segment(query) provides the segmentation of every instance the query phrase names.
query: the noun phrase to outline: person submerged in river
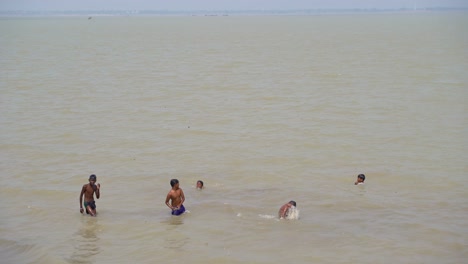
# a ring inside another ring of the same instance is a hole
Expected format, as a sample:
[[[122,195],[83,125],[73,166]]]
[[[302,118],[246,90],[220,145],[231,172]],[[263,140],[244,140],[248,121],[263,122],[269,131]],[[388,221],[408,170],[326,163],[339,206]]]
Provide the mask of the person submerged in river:
[[[198,179],[196,186],[197,189],[200,190],[204,188],[204,184],[203,181],[199,180]]]
[[[355,185],[364,184],[365,179],[365,175],[363,174],[359,174],[357,177],[357,179],[355,183],[354,183]]]
[[[290,214],[290,209],[292,209],[296,207],[296,202],[292,200],[291,201],[283,205],[279,210],[278,214],[280,219],[284,219],[288,218],[289,212]]]
[[[84,185],[83,186],[80,195],[79,199],[80,203],[80,213],[84,214],[83,204],[84,206],[87,214],[89,214],[92,216],[96,216],[97,212],[96,211],[96,206],[94,198],[94,194],[96,194],[96,198],[99,199],[100,197],[100,183],[96,184],[97,176],[93,174],[89,176],[89,183]],[[84,204],[83,201],[83,195],[84,197]]]
[[[168,193],[166,199],[165,203],[172,211],[172,215],[180,215],[185,212],[185,208],[183,205],[184,200],[185,202],[185,198],[183,190],[179,187],[179,181],[176,179],[171,179],[170,184],[172,188]]]

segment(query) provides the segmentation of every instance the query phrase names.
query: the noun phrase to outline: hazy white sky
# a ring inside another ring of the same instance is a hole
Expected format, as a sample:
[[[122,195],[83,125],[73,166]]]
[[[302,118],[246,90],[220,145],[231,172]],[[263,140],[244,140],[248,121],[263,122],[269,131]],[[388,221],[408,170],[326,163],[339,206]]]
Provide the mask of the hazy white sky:
[[[126,10],[130,9],[139,10],[172,10],[176,11],[185,10],[247,10],[258,9],[275,10],[331,8],[411,8],[415,7],[419,8],[426,7],[468,7],[468,0],[0,0],[0,10],[26,10],[30,11],[57,10]]]

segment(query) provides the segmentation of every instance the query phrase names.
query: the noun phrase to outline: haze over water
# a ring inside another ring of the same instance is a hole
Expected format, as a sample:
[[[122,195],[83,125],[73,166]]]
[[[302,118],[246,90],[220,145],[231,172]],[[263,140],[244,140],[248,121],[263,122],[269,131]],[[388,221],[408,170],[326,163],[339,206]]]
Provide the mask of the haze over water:
[[[3,263],[415,263],[463,263],[468,258],[467,127],[466,107],[468,79],[468,17],[466,12],[442,13],[378,14],[306,16],[140,17],[94,17],[0,18],[1,159],[0,196],[0,256]],[[90,174],[96,174],[101,187],[101,199],[97,200],[98,218],[93,218],[79,214],[79,192]],[[178,178],[185,193],[187,214],[174,218],[164,203],[171,178]],[[300,220],[280,220],[276,218],[279,206],[294,199],[300,212]],[[360,172],[367,176],[364,186],[353,185]],[[206,188],[201,191],[195,189],[196,180],[204,180]]]

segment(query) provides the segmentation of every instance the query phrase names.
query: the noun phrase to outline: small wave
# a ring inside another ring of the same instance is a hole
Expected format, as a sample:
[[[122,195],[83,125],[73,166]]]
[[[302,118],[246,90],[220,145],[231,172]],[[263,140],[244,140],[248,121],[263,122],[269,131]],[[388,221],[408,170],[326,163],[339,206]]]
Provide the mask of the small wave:
[[[59,264],[66,263],[66,261],[57,256],[54,255],[45,248],[38,245],[32,244],[23,244],[16,241],[0,239],[0,249],[1,263],[55,263]]]
[[[277,217],[275,215],[271,215],[259,214],[259,217],[267,219],[273,219]]]

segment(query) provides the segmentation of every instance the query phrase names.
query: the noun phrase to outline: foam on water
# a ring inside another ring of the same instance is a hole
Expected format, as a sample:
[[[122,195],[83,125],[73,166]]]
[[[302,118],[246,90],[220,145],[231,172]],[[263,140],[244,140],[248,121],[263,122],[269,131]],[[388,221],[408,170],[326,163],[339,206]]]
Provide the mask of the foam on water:
[[[272,219],[277,218],[277,216],[271,215],[259,214],[259,217],[267,219]]]
[[[286,219],[292,220],[296,220],[299,219],[299,211],[295,206],[291,206],[288,211],[288,213],[286,217]]]
[[[285,219],[291,220],[295,220],[299,219],[299,211],[296,207],[292,206],[293,207],[289,208],[288,213]],[[269,219],[274,219],[279,217],[277,215],[259,214],[258,216],[262,218]]]

